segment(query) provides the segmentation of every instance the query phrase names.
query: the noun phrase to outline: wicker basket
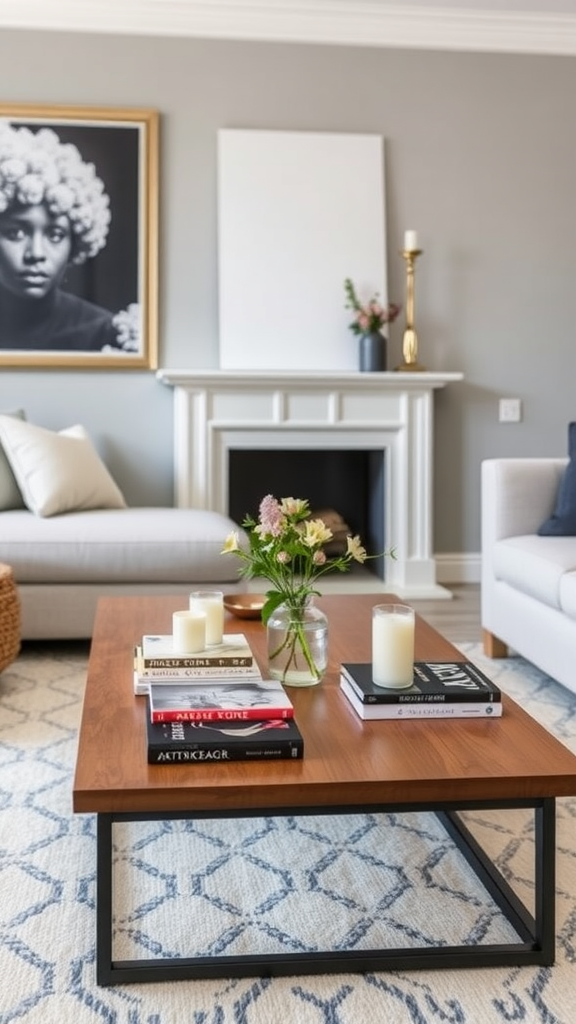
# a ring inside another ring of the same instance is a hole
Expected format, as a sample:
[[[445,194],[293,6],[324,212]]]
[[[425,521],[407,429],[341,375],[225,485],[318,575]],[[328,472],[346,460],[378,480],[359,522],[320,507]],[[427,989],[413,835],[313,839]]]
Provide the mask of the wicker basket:
[[[21,620],[19,595],[15,581],[12,568],[6,564],[0,563],[0,673],[17,658],[20,648]]]

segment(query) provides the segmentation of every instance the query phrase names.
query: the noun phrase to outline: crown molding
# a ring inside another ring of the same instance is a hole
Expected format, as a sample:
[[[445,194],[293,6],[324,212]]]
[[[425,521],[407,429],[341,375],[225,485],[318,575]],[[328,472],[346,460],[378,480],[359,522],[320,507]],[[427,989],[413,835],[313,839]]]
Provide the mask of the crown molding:
[[[323,44],[422,49],[568,55],[576,55],[576,15],[441,7],[435,8],[387,3],[383,0],[222,0],[41,0],[0,0],[0,28],[6,28],[164,36],[181,36],[210,39]]]

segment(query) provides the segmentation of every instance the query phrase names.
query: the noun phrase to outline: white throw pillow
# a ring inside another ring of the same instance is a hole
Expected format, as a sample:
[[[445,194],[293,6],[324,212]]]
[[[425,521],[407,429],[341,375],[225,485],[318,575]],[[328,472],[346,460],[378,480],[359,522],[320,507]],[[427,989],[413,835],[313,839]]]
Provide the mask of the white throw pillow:
[[[46,517],[61,513],[86,509],[126,507],[125,499],[100,458],[83,427],[79,424],[57,433],[5,415],[0,415],[0,439],[26,505],[36,515]]]
[[[0,511],[24,508],[24,502],[13,472],[3,450],[0,442]],[[25,419],[25,414],[22,409],[3,414],[21,419]]]

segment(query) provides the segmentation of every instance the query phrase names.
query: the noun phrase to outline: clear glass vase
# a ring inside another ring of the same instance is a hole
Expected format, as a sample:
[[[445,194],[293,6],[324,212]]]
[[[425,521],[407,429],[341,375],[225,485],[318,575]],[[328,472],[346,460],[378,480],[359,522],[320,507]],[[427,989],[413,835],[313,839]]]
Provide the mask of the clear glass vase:
[[[276,608],[267,623],[268,664],[270,677],[279,680],[286,686],[301,687],[313,686],[319,683],[326,670],[328,645],[328,620],[324,613],[314,605],[313,600],[310,596],[304,603],[296,607],[283,603]]]

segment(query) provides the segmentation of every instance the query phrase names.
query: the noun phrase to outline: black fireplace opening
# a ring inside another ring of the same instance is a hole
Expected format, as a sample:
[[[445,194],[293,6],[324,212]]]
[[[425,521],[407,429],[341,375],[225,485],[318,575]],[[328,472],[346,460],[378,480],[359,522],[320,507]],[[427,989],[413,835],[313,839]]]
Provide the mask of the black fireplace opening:
[[[349,449],[338,450],[262,449],[234,449],[229,451],[229,502],[228,513],[233,520],[240,524],[248,514],[257,520],[260,500],[269,493],[277,498],[290,497],[308,499],[311,511],[330,508],[340,514],[354,535],[359,534],[369,555],[383,552],[385,545],[384,495],[384,451]],[[385,558],[379,557],[366,562],[366,569],[385,579]]]

